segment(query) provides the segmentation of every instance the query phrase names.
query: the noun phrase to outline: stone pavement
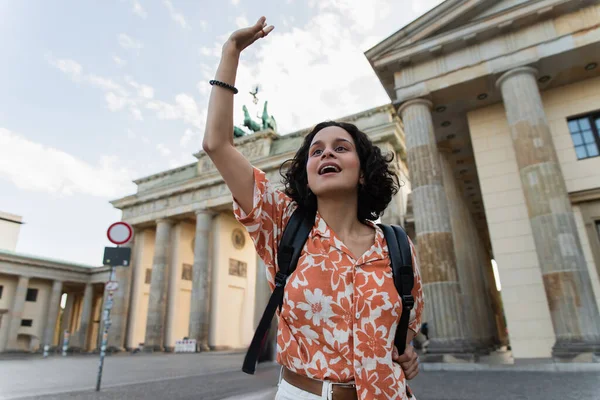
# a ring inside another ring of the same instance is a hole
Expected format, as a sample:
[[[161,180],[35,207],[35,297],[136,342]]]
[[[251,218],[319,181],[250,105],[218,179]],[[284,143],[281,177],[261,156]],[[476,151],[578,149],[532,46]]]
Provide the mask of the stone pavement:
[[[106,357],[102,391],[94,392],[98,363],[98,356],[51,357],[45,360],[40,358],[0,361],[0,399],[57,400],[173,399],[232,400],[273,400],[280,368],[273,364],[261,364],[254,377],[243,373],[240,369],[244,354],[238,353],[164,354],[139,354],[133,355],[125,354]],[[523,370],[508,370],[433,371],[426,365],[419,376],[410,384],[419,400],[472,400],[529,399],[533,400],[600,399],[600,370],[591,368],[586,372],[539,372]]]

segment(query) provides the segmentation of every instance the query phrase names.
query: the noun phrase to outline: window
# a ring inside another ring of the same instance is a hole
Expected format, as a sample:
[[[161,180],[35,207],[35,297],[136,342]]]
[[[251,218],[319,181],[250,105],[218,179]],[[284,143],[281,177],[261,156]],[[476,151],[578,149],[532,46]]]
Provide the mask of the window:
[[[596,113],[585,116],[573,118],[568,120],[568,124],[577,157],[579,160],[599,156],[600,138],[599,132],[600,130],[600,113]]]
[[[27,289],[26,300],[27,301],[31,302],[35,302],[37,301],[38,289]]]
[[[32,319],[22,319],[21,322],[21,326],[30,327],[32,327]]]
[[[192,265],[190,264],[183,264],[182,269],[182,274],[181,279],[183,280],[192,281]]]
[[[145,282],[146,284],[150,284],[151,282],[152,270],[148,268],[146,270],[145,278]]]
[[[2,298],[3,288],[2,284],[1,286],[0,284],[0,300]]]

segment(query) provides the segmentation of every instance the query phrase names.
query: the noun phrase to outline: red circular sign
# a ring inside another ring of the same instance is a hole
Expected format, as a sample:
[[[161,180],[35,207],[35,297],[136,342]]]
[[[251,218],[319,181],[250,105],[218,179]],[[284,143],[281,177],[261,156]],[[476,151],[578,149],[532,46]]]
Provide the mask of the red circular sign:
[[[113,224],[108,228],[107,232],[107,236],[109,240],[113,243],[117,245],[122,245],[128,243],[131,239],[133,235],[133,229],[130,224],[121,221]]]

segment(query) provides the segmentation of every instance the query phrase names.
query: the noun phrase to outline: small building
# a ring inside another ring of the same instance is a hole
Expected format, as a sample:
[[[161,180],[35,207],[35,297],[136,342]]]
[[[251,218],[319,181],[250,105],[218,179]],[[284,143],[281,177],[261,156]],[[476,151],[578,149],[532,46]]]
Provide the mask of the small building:
[[[92,350],[98,347],[97,339],[100,328],[100,312],[105,284],[109,275],[108,268],[83,265],[15,252],[22,218],[14,215],[1,212],[0,217],[0,351],[38,351],[46,344],[53,348],[62,343],[66,330],[70,348],[85,350]],[[61,307],[61,298],[64,302],[65,308]]]

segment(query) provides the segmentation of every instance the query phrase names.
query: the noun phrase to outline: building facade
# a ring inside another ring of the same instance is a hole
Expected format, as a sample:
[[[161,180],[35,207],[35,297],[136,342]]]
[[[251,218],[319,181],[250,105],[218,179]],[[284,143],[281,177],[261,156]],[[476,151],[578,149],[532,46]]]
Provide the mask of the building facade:
[[[468,353],[478,339],[477,326],[483,322],[475,308],[479,298],[470,292],[473,265],[469,257],[484,251],[497,261],[502,288],[502,298],[513,355],[517,359],[575,356],[600,351],[600,319],[598,315],[600,250],[598,236],[600,216],[600,118],[600,5],[595,1],[542,0],[448,0],[365,53],[401,117],[407,142],[408,164],[411,176],[413,213],[432,330],[431,352]],[[472,229],[482,241],[478,246],[465,235]],[[459,214],[469,220],[467,229],[456,222]]]
[[[385,151],[395,153],[395,167],[404,186],[381,218],[383,222],[403,225],[417,246],[426,298],[424,319],[430,327],[429,357],[434,360],[452,356],[470,359],[504,344],[510,344],[514,361],[563,357],[583,360],[600,351],[600,156],[600,6],[596,0],[448,0],[365,53],[391,100],[391,104],[339,119],[354,123]],[[137,193],[111,202],[135,229],[131,267],[117,269],[119,288],[115,294],[107,345],[114,350],[142,348],[152,351],[172,350],[177,339],[196,339],[200,350],[247,347],[269,296],[264,267],[244,229],[233,218],[231,194],[204,152],[196,153],[197,162],[137,180]],[[69,330],[72,347],[91,351],[98,347],[103,288],[109,269],[70,265],[0,251],[0,284],[9,287],[0,298],[0,311],[10,322],[0,321],[0,347],[34,349],[36,344],[59,345],[63,331]],[[239,150],[281,188],[279,166],[294,155],[309,129],[282,136],[268,130],[234,139]],[[40,322],[34,343],[24,337],[31,327],[23,326],[29,287],[40,286],[45,322]],[[57,307],[59,295],[69,291],[64,309]]]

